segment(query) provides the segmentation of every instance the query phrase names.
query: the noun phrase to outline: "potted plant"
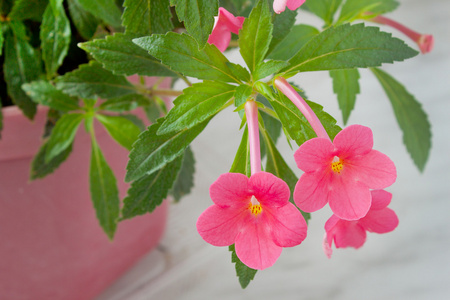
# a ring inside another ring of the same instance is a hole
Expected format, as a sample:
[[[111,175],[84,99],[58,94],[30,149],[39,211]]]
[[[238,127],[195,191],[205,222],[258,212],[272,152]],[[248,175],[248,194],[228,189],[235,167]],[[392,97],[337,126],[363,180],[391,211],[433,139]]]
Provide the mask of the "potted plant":
[[[191,190],[195,160],[189,146],[215,116],[232,105],[242,119],[242,140],[229,172],[221,176],[210,188],[213,205],[198,218],[197,229],[205,241],[217,246],[229,246],[241,285],[245,287],[258,271],[274,264],[283,247],[297,246],[305,239],[309,214],[329,203],[334,214],[326,224],[325,253],[330,256],[333,243],[337,248],[363,246],[366,231],[381,233],[393,230],[398,222],[397,215],[387,207],[391,196],[384,189],[396,180],[395,166],[388,157],[372,149],[372,131],[363,125],[353,125],[343,129],[318,103],[304,100],[307,95],[289,79],[304,71],[329,71],[345,125],[359,95],[359,68],[370,68],[385,90],[404,135],[404,143],[416,166],[423,171],[430,148],[430,125],[419,103],[397,80],[379,68],[382,64],[402,61],[419,54],[403,41],[373,25],[382,24],[399,29],[416,42],[423,54],[432,50],[433,36],[418,34],[383,15],[398,7],[398,2],[389,0],[377,1],[280,0],[222,1],[199,0],[95,1],[76,0],[26,1],[1,1],[1,36],[3,41],[3,106],[15,104],[15,108],[3,108],[3,134],[0,153],[7,152],[22,164],[20,168],[4,163],[1,200],[20,204],[25,213],[2,211],[9,225],[15,219],[22,225],[1,232],[7,242],[25,230],[25,241],[42,240],[26,230],[43,225],[42,232],[53,232],[56,240],[71,241],[76,234],[48,221],[47,211],[52,210],[61,219],[87,219],[106,233],[94,237],[88,247],[108,238],[118,243],[128,223],[142,221],[135,227],[143,230],[138,240],[146,233],[143,218],[155,215],[155,209],[165,213],[168,195],[177,201]],[[294,158],[304,174],[298,179],[277,150],[276,143],[282,132],[295,150]],[[296,23],[297,15],[313,13],[323,20],[323,28]],[[25,181],[29,164],[31,181],[9,194],[2,190],[16,182],[15,172],[21,169],[20,181]],[[225,50],[238,47],[246,66],[228,61]],[[14,131],[9,114],[17,114],[19,108],[33,124],[22,118],[23,127]],[[54,194],[55,202],[47,207],[42,191],[35,188],[61,191]],[[89,299],[105,285],[88,278],[94,292],[75,296]],[[16,149],[9,146],[14,140],[24,141],[24,133],[30,133],[30,140]],[[88,177],[74,184],[77,169]],[[164,101],[164,97],[176,97],[173,107]],[[75,211],[81,205],[91,210],[91,214]],[[163,230],[159,227],[156,238],[147,249],[155,245]],[[76,290],[83,284],[72,280],[72,288]],[[74,243],[65,248],[80,253]],[[71,281],[70,277],[61,278],[61,285]],[[47,270],[56,266],[42,265],[40,271]],[[30,245],[21,247],[45,253]],[[380,218],[387,222],[381,225],[373,220]],[[32,279],[32,284],[43,286],[39,280]],[[111,256],[104,255],[106,264],[111,262]],[[21,195],[30,188],[32,196]],[[51,187],[43,188],[46,179]],[[35,271],[38,265],[27,265]]]

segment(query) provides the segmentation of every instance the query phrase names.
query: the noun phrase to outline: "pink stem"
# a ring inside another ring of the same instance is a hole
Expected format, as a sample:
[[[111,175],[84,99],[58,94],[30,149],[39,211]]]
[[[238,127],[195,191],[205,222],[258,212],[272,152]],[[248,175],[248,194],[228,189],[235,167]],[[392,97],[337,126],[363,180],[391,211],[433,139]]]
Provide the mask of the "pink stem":
[[[258,114],[258,110],[256,102],[252,100],[246,101],[245,108],[249,136],[250,148],[250,154],[251,176],[261,171],[261,167],[260,144],[259,135]]]
[[[287,96],[300,111],[306,118],[312,127],[318,137],[323,138],[330,139],[326,131],[320,121],[316,115],[305,101],[286,80],[282,77],[277,77],[274,82],[275,85],[283,94]]]
[[[398,30],[403,33],[414,41],[418,43],[420,39],[421,35],[421,34],[408,28],[405,26],[391,19],[385,17],[381,15],[379,15],[369,20],[372,21],[376,23],[387,25],[392,27]]]

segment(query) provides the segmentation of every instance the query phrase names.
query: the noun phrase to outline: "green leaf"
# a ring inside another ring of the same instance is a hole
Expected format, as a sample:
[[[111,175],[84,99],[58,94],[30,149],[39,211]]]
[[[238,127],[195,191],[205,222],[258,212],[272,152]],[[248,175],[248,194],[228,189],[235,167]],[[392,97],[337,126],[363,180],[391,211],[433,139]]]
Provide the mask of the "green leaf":
[[[280,121],[273,116],[269,114],[265,111],[264,110],[260,110],[259,112],[264,122],[265,127],[267,132],[274,142],[275,143],[276,143],[281,134],[282,125]],[[271,108],[272,110],[272,107],[267,99],[261,95],[258,95],[257,100],[262,103],[267,107]]]
[[[74,113],[72,114],[65,114],[57,121],[55,126],[52,131],[49,139],[47,145],[45,156],[45,162],[48,163],[55,157],[69,147],[72,143],[75,137],[78,128],[85,115],[80,113]]]
[[[290,66],[284,70],[287,73],[293,73],[311,71],[372,67],[379,66],[383,63],[391,63],[413,57],[419,53],[409,47],[402,40],[392,37],[391,33],[380,32],[378,27],[366,27],[361,23],[353,25],[346,24],[336,27],[331,27],[312,38],[296,55],[289,60]]]
[[[52,84],[47,81],[42,80],[38,80],[27,84],[23,84],[22,88],[31,99],[37,103],[43,105],[48,106],[53,109],[58,110],[62,112],[68,112],[74,110],[80,109],[78,103],[78,99],[71,97],[56,89]]]
[[[218,12],[219,7],[217,0],[170,0],[171,6],[175,6],[177,15],[180,21],[183,22],[187,31],[197,42],[200,48],[203,48],[206,44],[210,34],[212,32],[214,25],[214,17]]]
[[[134,43],[148,51],[153,56],[160,60],[172,69],[185,75],[207,80],[214,80],[239,83],[241,81],[234,76],[227,65],[228,60],[214,45],[206,44],[203,50],[199,50],[197,42],[193,38],[186,34],[179,34],[170,32],[165,35],[153,35],[149,37],[144,37],[132,40]]]
[[[182,199],[181,198],[190,193],[192,188],[194,185],[195,160],[193,153],[190,147],[187,147],[184,153],[180,171],[179,172],[171,190],[170,189],[170,194],[173,196],[175,201],[178,202]]]
[[[128,94],[136,93],[134,86],[128,82],[124,76],[115,75],[111,72],[103,68],[99,62],[92,61],[88,64],[80,65],[78,69],[59,77],[55,79],[56,84],[56,88],[61,90],[70,95],[82,98],[88,98],[92,99],[98,97],[106,99],[122,96]]]
[[[98,0],[94,1],[90,0],[78,0],[79,4],[87,11],[96,17],[113,26],[119,28],[121,25],[121,12],[117,5],[115,0]]]
[[[251,280],[253,280],[257,272],[257,270],[250,268],[240,261],[241,260],[237,257],[234,244],[230,246],[229,247],[229,251],[233,252],[232,253],[232,260],[231,258],[232,263],[235,263],[236,275],[239,279],[239,283],[244,290],[249,284]]]
[[[296,18],[297,14],[297,11],[293,11],[286,9],[285,11],[279,14],[273,14],[273,29],[272,38],[267,55],[269,56],[279,43],[285,39],[291,31],[295,23]]]
[[[150,105],[151,100],[145,96],[141,94],[128,94],[126,95],[109,99],[101,104],[99,108],[102,110],[106,110],[118,112],[130,111],[137,108],[139,106]]]
[[[235,77],[244,82],[248,82],[251,80],[251,76],[248,70],[244,67],[238,64],[227,62],[226,64],[229,68],[231,72]]]
[[[47,148],[48,143],[44,143],[34,158],[31,164],[30,180],[34,180],[39,178],[43,178],[47,175],[52,173],[67,159],[70,154],[72,150],[72,143],[65,149],[49,161],[45,161],[45,155],[47,151],[48,147]]]
[[[48,5],[43,17],[40,29],[40,34],[42,53],[42,58],[44,62],[47,73],[47,78],[53,78],[68,52],[71,36],[70,24],[68,19],[65,14],[63,7],[60,7],[58,14],[55,16],[52,7]]]
[[[79,44],[79,47],[90,53],[95,59],[103,64],[104,68],[111,71],[115,74],[124,75],[130,75],[137,74],[145,76],[160,76],[164,77],[169,76],[174,77],[179,76],[170,70],[155,58],[148,54],[148,52],[131,41],[137,36],[127,35],[120,33],[116,33],[112,36],[107,36],[106,39],[100,39]]]
[[[406,90],[404,86],[382,70],[374,68],[372,71],[374,73],[381,84],[391,102],[398,123],[403,133],[403,141],[407,149],[415,164],[421,172],[423,170],[428,159],[431,146],[431,126],[428,120],[427,115],[422,108],[421,104]]]
[[[31,45],[23,38],[26,38],[25,31],[25,26],[19,22],[10,22],[10,27],[14,30],[6,32],[5,47],[4,76],[7,86],[8,94],[16,105],[19,107],[28,118],[32,119],[36,112],[36,105],[26,94],[21,88],[22,84],[37,80],[41,73],[41,68],[39,55]]]
[[[294,139],[299,146],[309,139],[316,137],[316,134],[307,120],[294,104],[282,93],[278,93],[276,98],[268,99],[275,110],[283,126],[288,132],[292,139]],[[323,107],[311,101],[306,101],[317,116],[321,122],[331,139],[341,130],[336,124],[336,120],[330,115],[323,111]]]
[[[313,1],[308,1],[304,4],[308,9],[310,11],[325,21],[325,24],[328,26],[332,24],[333,22],[334,16],[341,4],[342,4],[343,0],[317,0]],[[362,3],[367,2],[367,0],[357,0]]]
[[[140,132],[144,131],[146,130],[146,126],[142,120],[137,116],[134,114],[121,114],[120,116],[128,120],[133,123],[133,124],[139,128]]]
[[[227,103],[234,95],[236,87],[231,85],[219,82],[204,81],[193,85],[183,90],[183,94],[176,98],[174,101],[175,106],[171,109],[158,131],[157,134],[161,135],[182,130],[191,128],[209,118],[225,108]]]
[[[273,27],[271,20],[271,16],[267,0],[259,0],[257,4],[253,9],[249,17],[245,20],[242,28],[239,33],[239,50],[251,73],[253,74],[258,64],[263,61],[270,45]]]
[[[79,34],[86,40],[91,39],[94,35],[96,31],[99,24],[99,20],[86,10],[80,5],[79,0],[68,0],[68,7],[70,16]]]
[[[278,72],[279,71],[283,68],[289,65],[288,64],[288,63],[284,61],[272,60],[267,60],[269,61],[262,62],[257,66],[253,75],[253,80],[255,81],[266,78],[268,76]]]
[[[16,21],[22,21],[28,19],[32,19],[32,20],[40,22],[48,3],[48,0],[16,0],[12,9],[8,16],[11,20]]]
[[[4,40],[4,34],[5,34],[7,30],[7,26],[1,23],[0,24],[0,56],[2,56]]]
[[[354,107],[356,101],[356,97],[360,92],[359,83],[358,81],[360,77],[358,69],[347,69],[343,70],[334,70],[330,71],[330,75],[333,81],[333,92],[337,95],[339,106],[342,112],[344,125],[347,123],[350,114]]]
[[[1,0],[0,3],[0,14],[3,15],[8,15],[8,14],[10,11],[14,1],[12,0]]]
[[[363,13],[368,12],[375,14],[375,15],[382,14],[395,10],[399,4],[396,0],[367,0],[363,1],[357,0],[346,0],[342,8],[338,21],[338,23],[346,22],[350,22],[361,16]]]
[[[247,127],[245,127],[240,144],[238,149],[234,160],[229,172],[232,173],[240,173],[245,175],[249,177],[251,175],[250,160],[249,144],[248,137],[248,131]]]
[[[300,24],[294,26],[291,31],[278,45],[268,56],[268,58],[279,60],[288,60],[293,56],[308,42],[315,36],[321,32],[314,27],[307,25]]]
[[[122,25],[126,27],[126,33],[135,33],[141,35],[150,35],[153,33],[165,33],[173,29],[173,25],[171,19],[172,15],[169,4],[169,0],[125,0],[123,6],[126,7],[122,16],[123,21]]]
[[[133,146],[133,148],[130,154],[130,159],[127,166],[127,172],[125,180],[128,182],[131,181],[136,180],[147,174],[150,174],[161,168],[166,164],[172,161],[177,157],[181,155],[186,148],[193,141],[197,135],[201,133],[211,119],[210,118],[189,129],[185,129],[178,132],[162,135],[157,135],[156,133],[160,127],[164,119],[157,120],[160,122],[151,125],[149,128],[140,135],[138,140]]]
[[[50,6],[53,11],[53,15],[56,16],[60,13],[61,8],[63,7],[62,4],[63,0],[49,0],[49,2]]]
[[[96,114],[95,117],[104,125],[111,137],[121,145],[127,149],[131,150],[133,144],[137,139],[141,131],[139,127],[129,120],[121,116],[111,116],[100,114]]]
[[[94,138],[92,139],[92,149],[89,175],[90,179],[90,186],[91,198],[93,202],[97,217],[101,226],[111,241],[112,240],[117,226],[117,220],[119,216],[120,204],[117,185],[115,176],[106,161]]]
[[[164,165],[159,169],[150,174],[144,176],[133,182],[127,196],[124,200],[124,206],[122,210],[122,220],[134,217],[135,216],[144,214],[148,212],[152,212],[156,207],[160,205],[167,196],[169,191],[172,187],[177,178],[177,174],[179,173],[183,159],[183,155],[180,155],[171,162]]]

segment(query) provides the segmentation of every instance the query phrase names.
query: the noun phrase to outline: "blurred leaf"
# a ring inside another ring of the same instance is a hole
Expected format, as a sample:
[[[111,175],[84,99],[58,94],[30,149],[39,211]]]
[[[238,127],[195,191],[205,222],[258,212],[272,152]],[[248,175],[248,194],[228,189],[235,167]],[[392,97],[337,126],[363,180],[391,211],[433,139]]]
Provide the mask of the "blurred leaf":
[[[40,22],[48,3],[48,0],[16,0],[8,16],[11,20],[16,21],[21,21],[29,19]]]
[[[114,140],[127,149],[131,150],[133,144],[137,139],[141,131],[139,127],[129,120],[121,116],[111,116],[100,114],[96,114],[95,117],[104,125],[108,132]]]
[[[80,109],[77,98],[70,97],[54,87],[52,84],[47,81],[41,80],[37,80],[23,85],[22,88],[31,99],[37,103],[42,105],[49,106],[49,107],[62,112],[68,112],[74,110]]]
[[[356,101],[356,97],[360,92],[359,83],[358,81],[360,77],[358,69],[347,69],[343,70],[334,70],[330,71],[330,75],[333,81],[333,92],[337,95],[339,106],[342,112],[344,125],[347,123],[350,114],[354,107]]]
[[[326,25],[328,26],[332,24],[333,22],[334,16],[341,4],[342,4],[343,0],[317,0],[313,1],[308,1],[304,4],[308,9],[310,11],[315,14],[319,17],[324,20]],[[368,0],[366,0],[357,0],[360,2],[364,2]]]
[[[251,174],[249,150],[248,131],[247,127],[245,127],[240,144],[238,149],[234,160],[229,172],[232,173],[240,173],[245,175],[249,177]]]
[[[381,84],[391,102],[398,123],[403,133],[403,141],[409,153],[418,169],[422,172],[428,159],[431,146],[431,127],[426,114],[421,105],[405,88],[402,84],[397,81],[387,73],[377,68],[371,69]]]
[[[94,35],[96,31],[99,24],[99,20],[86,10],[80,5],[79,0],[68,0],[68,7],[70,16],[79,34],[86,40],[91,39]]]
[[[338,23],[349,22],[354,20],[363,13],[368,12],[375,14],[375,15],[382,14],[395,10],[399,4],[396,0],[367,0],[363,1],[357,0],[346,0],[342,8],[338,21]]]
[[[176,202],[180,202],[181,198],[190,193],[192,188],[194,185],[195,160],[193,153],[190,147],[187,147],[184,153],[181,168],[170,192]]]
[[[87,11],[96,17],[102,20],[108,24],[118,28],[121,27],[121,17],[122,13],[117,5],[115,0],[94,0],[96,1],[88,0],[78,0],[78,3]]]
[[[52,173],[67,159],[70,154],[72,150],[72,144],[71,144],[61,152],[49,161],[45,161],[45,155],[48,149],[47,144],[49,143],[44,143],[34,158],[31,164],[30,179],[31,180],[42,178]]]
[[[271,42],[267,54],[269,56],[279,43],[285,39],[291,31],[295,23],[296,18],[297,14],[297,11],[293,11],[286,9],[285,11],[279,14],[273,14],[272,21],[273,19],[273,29]]]
[[[122,16],[123,24],[126,28],[126,33],[135,33],[141,35],[150,35],[153,33],[165,33],[173,29],[173,25],[171,21],[172,15],[169,4],[169,0],[142,0],[138,1],[134,0],[125,0],[123,6],[126,7]]]

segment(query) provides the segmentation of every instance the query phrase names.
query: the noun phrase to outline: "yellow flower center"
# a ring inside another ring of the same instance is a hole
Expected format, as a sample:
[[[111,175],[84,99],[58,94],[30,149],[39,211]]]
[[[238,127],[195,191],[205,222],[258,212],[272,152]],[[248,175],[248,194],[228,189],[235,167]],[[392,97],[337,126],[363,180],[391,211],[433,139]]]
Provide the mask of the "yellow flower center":
[[[340,174],[343,169],[343,161],[337,157],[336,156],[333,160],[333,162],[331,164],[331,168],[333,172]]]
[[[258,200],[257,200],[253,195],[249,204],[248,208],[254,216],[258,216],[262,211],[262,208]]]

